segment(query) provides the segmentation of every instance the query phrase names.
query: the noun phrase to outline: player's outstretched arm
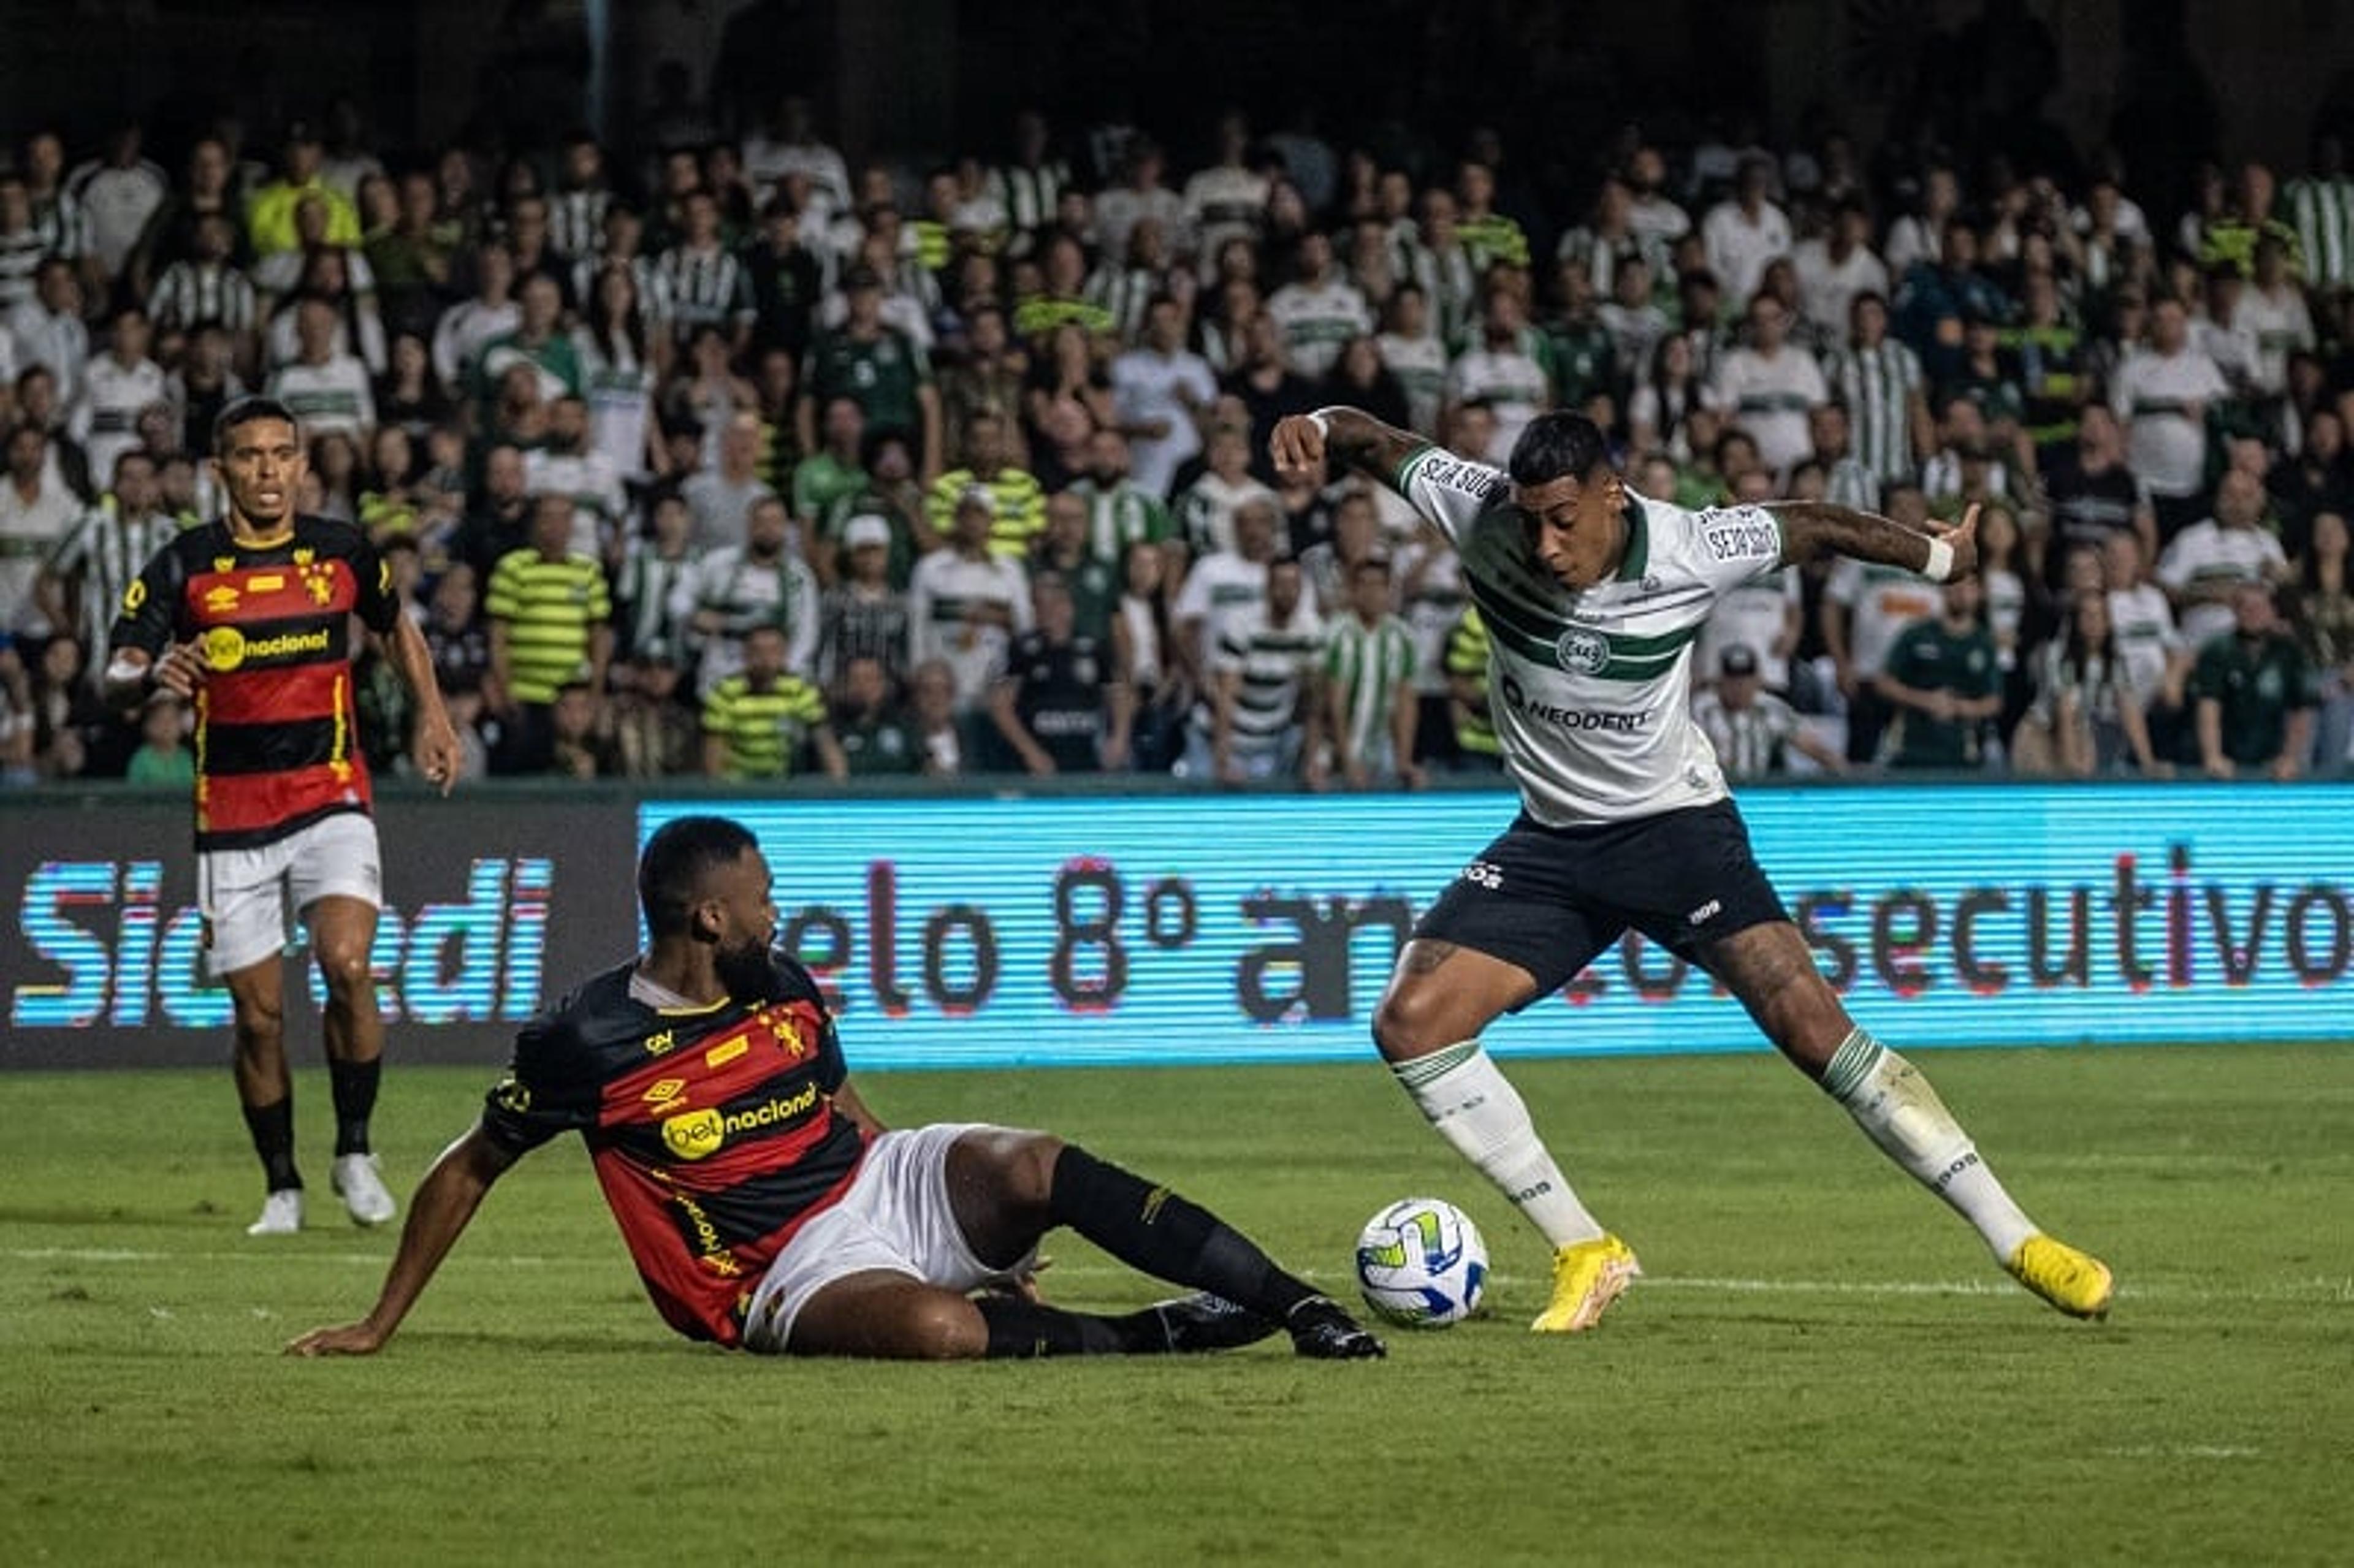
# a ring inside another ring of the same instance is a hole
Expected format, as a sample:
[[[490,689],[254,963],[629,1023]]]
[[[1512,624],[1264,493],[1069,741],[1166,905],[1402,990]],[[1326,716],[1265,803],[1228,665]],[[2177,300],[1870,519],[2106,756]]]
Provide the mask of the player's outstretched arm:
[[[1270,456],[1278,475],[1313,473],[1321,463],[1336,471],[1353,467],[1385,483],[1393,483],[1402,464],[1417,450],[1431,444],[1411,432],[1399,429],[1357,408],[1334,405],[1308,415],[1288,417],[1278,420],[1269,437]]]
[[[1971,576],[1978,567],[1976,531],[1979,507],[1971,504],[1959,524],[1949,526],[1932,524],[1932,532],[1920,532],[1882,516],[1829,503],[1802,501],[1768,503],[1763,509],[1775,517],[1783,534],[1782,564],[1794,566],[1831,554],[1904,568],[1942,582]]]
[[[288,1344],[287,1354],[305,1357],[371,1354],[388,1340],[466,1227],[492,1184],[514,1162],[516,1156],[502,1149],[479,1124],[440,1155],[414,1194],[398,1248],[376,1305],[365,1319],[352,1324],[315,1329]]]

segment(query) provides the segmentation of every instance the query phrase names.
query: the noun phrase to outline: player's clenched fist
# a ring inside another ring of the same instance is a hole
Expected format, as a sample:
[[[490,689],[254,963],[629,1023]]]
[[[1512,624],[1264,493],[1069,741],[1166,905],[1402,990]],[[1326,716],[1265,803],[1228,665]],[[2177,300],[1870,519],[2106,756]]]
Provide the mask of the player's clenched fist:
[[[1317,472],[1321,469],[1325,455],[1325,425],[1315,416],[1288,416],[1278,420],[1269,437],[1270,457],[1278,476],[1293,476]]]

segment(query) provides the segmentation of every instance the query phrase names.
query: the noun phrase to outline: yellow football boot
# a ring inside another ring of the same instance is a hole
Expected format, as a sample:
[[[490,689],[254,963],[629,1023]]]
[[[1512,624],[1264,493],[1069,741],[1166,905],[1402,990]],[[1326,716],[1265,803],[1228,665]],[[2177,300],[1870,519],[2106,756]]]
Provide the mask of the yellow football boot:
[[[2115,1290],[2112,1271],[2096,1257],[2041,1233],[2026,1239],[2006,1263],[2007,1271],[2021,1284],[2062,1312],[2083,1319],[2105,1318]]]
[[[1624,1242],[1614,1235],[1607,1235],[1559,1249],[1553,1257],[1552,1298],[1548,1308],[1532,1321],[1532,1331],[1543,1333],[1576,1333],[1595,1328],[1604,1311],[1642,1271],[1635,1255]]]

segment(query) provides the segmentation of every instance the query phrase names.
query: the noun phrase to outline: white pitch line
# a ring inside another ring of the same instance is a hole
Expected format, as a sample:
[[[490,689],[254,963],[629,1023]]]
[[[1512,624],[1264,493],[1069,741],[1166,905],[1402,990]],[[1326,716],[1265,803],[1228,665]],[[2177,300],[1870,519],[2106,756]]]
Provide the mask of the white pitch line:
[[[1687,1291],[1698,1294],[1884,1298],[2009,1295],[2020,1287],[2004,1279],[1843,1280],[1659,1275],[1642,1275],[1636,1288]],[[17,1248],[0,1255],[22,1261],[99,1264],[299,1262],[384,1267],[390,1254],[310,1251],[262,1242],[247,1250],[185,1252],[107,1248]],[[2117,1294],[2126,1299],[2209,1302],[2354,1302],[2354,1277],[2324,1277],[2279,1281],[2253,1288],[2224,1289],[2162,1284],[2121,1284]],[[597,1260],[587,1254],[565,1260],[544,1255],[468,1254],[461,1251],[454,1259],[472,1265],[526,1268]],[[1041,1274],[1049,1287],[1056,1278],[1131,1277],[1132,1271],[1108,1265],[1053,1264]],[[1344,1278],[1346,1271],[1302,1270],[1300,1277],[1316,1283]],[[1537,1277],[1496,1272],[1490,1282],[1515,1286],[1534,1282]]]

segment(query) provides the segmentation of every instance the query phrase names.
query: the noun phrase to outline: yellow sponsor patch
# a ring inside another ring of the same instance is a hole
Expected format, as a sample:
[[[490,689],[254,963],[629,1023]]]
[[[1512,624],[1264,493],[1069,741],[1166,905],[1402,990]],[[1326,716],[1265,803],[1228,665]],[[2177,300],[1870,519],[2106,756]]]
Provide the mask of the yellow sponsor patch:
[[[725,1131],[722,1117],[716,1108],[704,1108],[667,1118],[662,1123],[661,1131],[665,1147],[683,1160],[699,1160],[717,1151],[724,1140]]]
[[[746,1055],[751,1047],[748,1036],[740,1034],[710,1048],[705,1054],[705,1062],[707,1068],[716,1069]]]
[[[285,586],[285,577],[281,573],[254,574],[248,580],[248,586],[252,592],[262,593],[279,590]]]
[[[207,667],[217,672],[233,672],[243,663],[247,655],[247,641],[242,632],[233,626],[220,626],[207,630],[203,638],[203,653]]]

